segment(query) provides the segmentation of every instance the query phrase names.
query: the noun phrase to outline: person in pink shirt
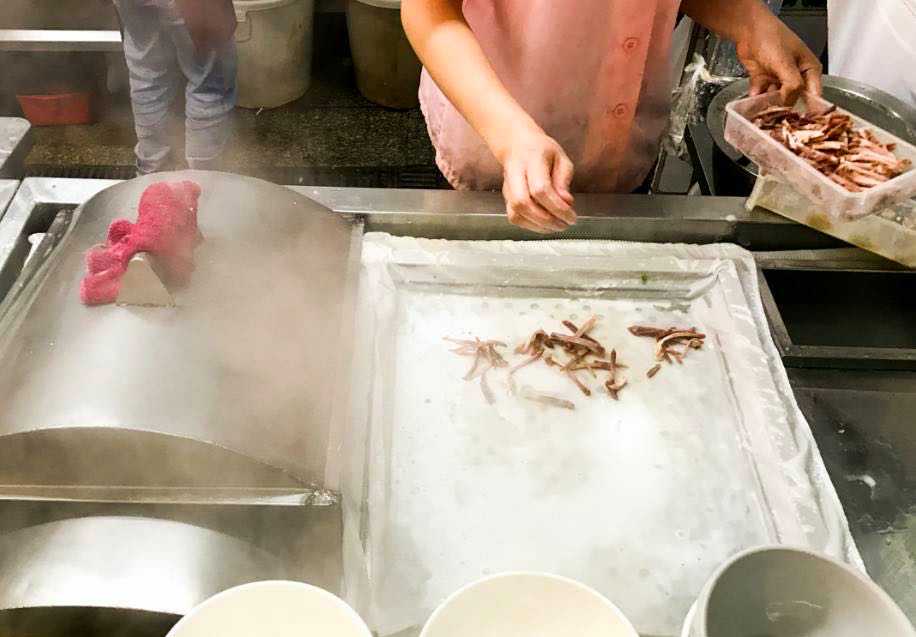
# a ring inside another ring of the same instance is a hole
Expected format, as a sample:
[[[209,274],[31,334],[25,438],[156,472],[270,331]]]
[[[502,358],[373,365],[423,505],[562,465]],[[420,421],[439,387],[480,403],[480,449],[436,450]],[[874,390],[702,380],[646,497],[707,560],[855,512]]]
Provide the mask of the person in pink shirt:
[[[670,44],[679,10],[706,27],[736,42],[740,59],[747,69],[754,94],[777,87],[787,102],[804,90],[820,93],[821,64],[813,53],[759,0],[452,0],[403,0],[402,19],[407,35],[425,66],[421,81],[420,100],[441,171],[456,189],[502,190],[510,222],[536,232],[561,231],[576,221],[572,191],[628,192],[642,184],[653,164],[668,115],[670,92]]]

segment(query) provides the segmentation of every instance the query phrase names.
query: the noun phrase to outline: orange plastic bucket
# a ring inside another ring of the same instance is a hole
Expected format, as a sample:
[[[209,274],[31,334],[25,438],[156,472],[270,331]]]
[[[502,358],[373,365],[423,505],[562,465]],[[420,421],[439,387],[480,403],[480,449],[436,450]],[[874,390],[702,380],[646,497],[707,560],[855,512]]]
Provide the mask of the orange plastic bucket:
[[[91,92],[76,92],[46,95],[17,95],[17,99],[27,119],[35,126],[91,124],[93,120]]]

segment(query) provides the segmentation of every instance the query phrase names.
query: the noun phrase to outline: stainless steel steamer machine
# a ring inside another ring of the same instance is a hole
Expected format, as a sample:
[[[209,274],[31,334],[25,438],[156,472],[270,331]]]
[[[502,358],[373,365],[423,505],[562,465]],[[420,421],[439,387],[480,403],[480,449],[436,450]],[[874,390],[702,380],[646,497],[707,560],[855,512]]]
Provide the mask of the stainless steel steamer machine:
[[[0,620],[6,629],[56,634],[129,628],[139,634],[162,635],[177,618],[211,594],[248,580],[300,578],[339,593],[343,571],[341,464],[363,460],[341,457],[361,243],[364,232],[442,239],[531,239],[505,222],[497,194],[285,187],[223,173],[182,173],[124,182],[35,178],[0,182],[0,318],[3,359],[0,382]],[[581,222],[563,238],[689,243],[735,243],[754,251],[768,320],[797,398],[815,435],[869,571],[912,616],[914,469],[916,438],[906,416],[916,411],[916,339],[911,322],[916,275],[858,250],[845,249],[819,233],[760,210],[745,211],[741,197],[593,196],[578,200]],[[200,248],[194,282],[183,295],[180,308],[82,307],[74,291],[82,272],[83,247],[102,239],[111,219],[133,215],[140,193],[152,180],[191,178],[202,185],[208,244],[219,250],[219,260]]]

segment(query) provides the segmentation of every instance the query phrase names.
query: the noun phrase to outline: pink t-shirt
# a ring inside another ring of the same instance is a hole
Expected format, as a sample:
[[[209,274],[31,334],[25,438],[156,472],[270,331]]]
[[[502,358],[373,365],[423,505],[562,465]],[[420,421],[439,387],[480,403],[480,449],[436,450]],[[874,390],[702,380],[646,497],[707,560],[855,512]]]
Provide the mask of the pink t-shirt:
[[[463,13],[500,79],[523,108],[566,150],[576,167],[573,191],[628,192],[642,184],[657,155],[658,141],[666,126],[670,99],[670,45],[680,0],[463,0]],[[482,140],[424,70],[419,95],[441,171],[455,188],[492,191],[501,187],[502,169]]]

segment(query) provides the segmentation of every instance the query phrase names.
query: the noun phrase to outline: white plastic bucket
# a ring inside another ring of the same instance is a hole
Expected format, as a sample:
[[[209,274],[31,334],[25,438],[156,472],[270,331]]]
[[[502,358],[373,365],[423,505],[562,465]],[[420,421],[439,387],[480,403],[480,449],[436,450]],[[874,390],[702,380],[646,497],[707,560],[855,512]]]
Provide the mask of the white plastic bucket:
[[[450,596],[433,614],[422,630],[421,637],[563,637],[574,635],[578,637],[638,637],[637,632],[618,608],[598,592],[574,580],[550,574],[524,573],[499,574],[474,582]]]
[[[358,615],[342,600],[327,591],[301,582],[287,581],[262,581],[242,585],[224,591],[206,600],[194,608],[169,631],[167,637],[250,637],[256,635],[263,637],[303,637],[307,636],[336,637],[371,637],[369,629]]]
[[[235,37],[238,50],[238,105],[248,108],[274,108],[300,98],[310,85],[314,13],[314,0],[233,0],[238,21]]]

